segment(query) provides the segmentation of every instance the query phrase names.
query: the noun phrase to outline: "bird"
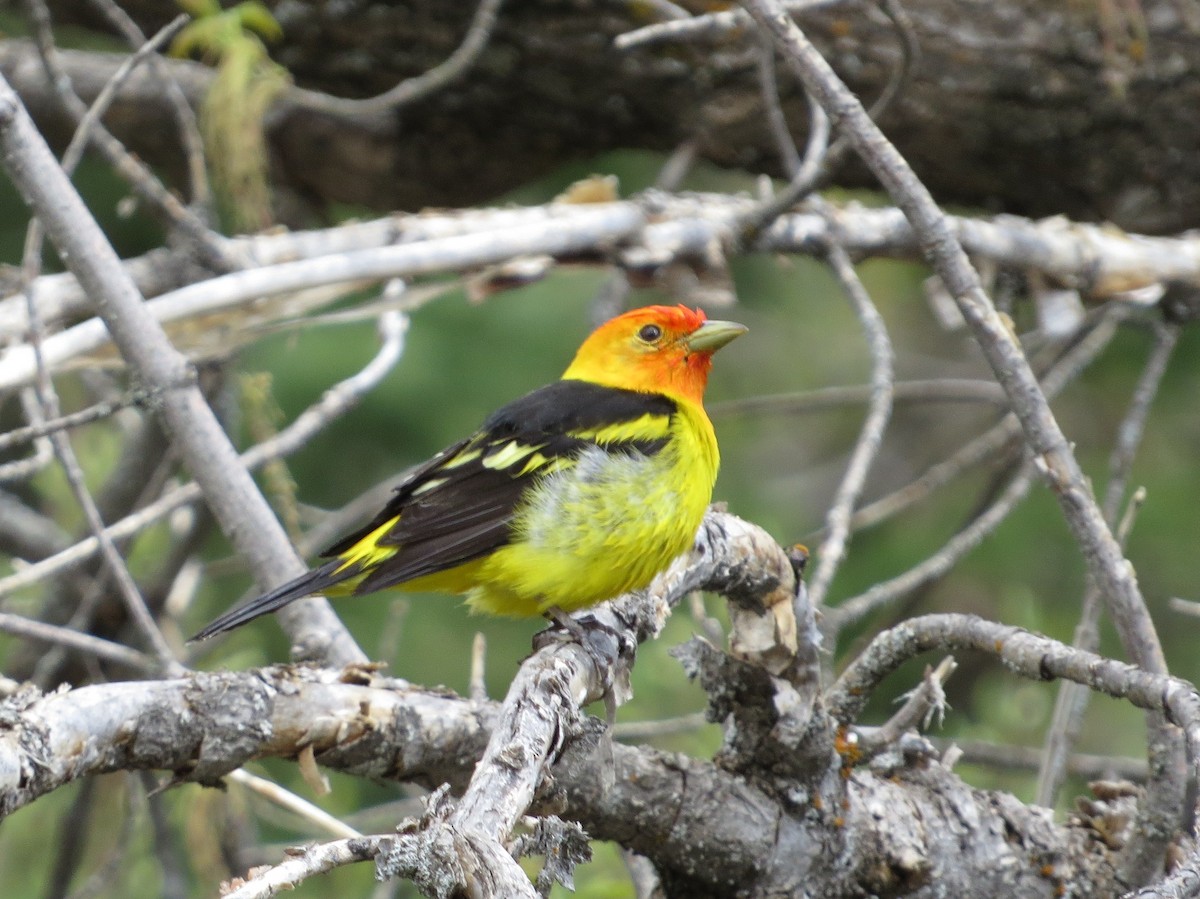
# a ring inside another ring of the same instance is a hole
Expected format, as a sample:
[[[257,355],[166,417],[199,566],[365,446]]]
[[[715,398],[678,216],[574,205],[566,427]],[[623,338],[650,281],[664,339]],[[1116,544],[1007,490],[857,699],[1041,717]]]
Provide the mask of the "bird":
[[[708,320],[702,311],[681,305],[640,307],[608,320],[587,337],[559,380],[507,404],[489,416],[478,430],[414,468],[394,489],[393,497],[371,521],[328,548],[321,556],[328,561],[215,619],[191,639],[202,640],[235,628],[310,594],[361,595],[389,589],[464,595],[470,610],[508,617],[560,617],[646,585],[692,544],[711,498],[720,460],[716,436],[702,403],[714,353],[748,330],[736,322]]]

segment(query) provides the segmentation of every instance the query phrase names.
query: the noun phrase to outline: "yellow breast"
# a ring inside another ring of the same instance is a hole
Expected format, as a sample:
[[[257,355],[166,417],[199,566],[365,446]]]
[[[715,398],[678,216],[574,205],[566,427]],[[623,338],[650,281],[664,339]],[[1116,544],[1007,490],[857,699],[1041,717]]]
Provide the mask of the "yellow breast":
[[[540,614],[553,605],[570,612],[644,586],[677,556],[690,547],[709,502],[719,463],[715,435],[702,409],[681,406],[672,419],[670,438],[664,449],[650,456],[595,447],[587,449],[572,467],[549,475],[533,488],[515,512],[512,541],[479,564],[471,574],[474,584],[467,597],[471,608],[496,614],[523,616]]]

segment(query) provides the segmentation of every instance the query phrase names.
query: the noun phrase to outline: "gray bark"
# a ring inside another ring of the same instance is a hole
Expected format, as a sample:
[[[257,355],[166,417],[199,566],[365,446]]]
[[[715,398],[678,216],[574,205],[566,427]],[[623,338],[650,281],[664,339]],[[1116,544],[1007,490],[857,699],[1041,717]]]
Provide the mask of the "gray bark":
[[[710,514],[695,548],[650,587],[595,612],[620,640],[639,641],[657,633],[669,605],[696,586],[721,590],[737,609],[731,655],[696,640],[680,652],[686,666],[709,691],[714,716],[725,720],[726,746],[712,761],[619,744],[596,752],[598,726],[579,716],[578,706],[619,680],[620,661],[590,654],[573,642],[550,642],[524,664],[503,707],[384,679],[365,669],[332,670],[283,666],[251,672],[194,674],[182,679],[91,686],[44,695],[25,687],[0,705],[0,813],[7,814],[76,778],[117,770],[166,769],[176,782],[212,783],[247,760],[312,752],[319,764],[359,776],[449,786],[462,797],[451,805],[438,798],[422,821],[405,824],[393,840],[372,838],[381,872],[413,876],[434,896],[471,884],[485,896],[513,895],[494,866],[507,850],[507,833],[525,811],[577,820],[592,838],[613,839],[654,862],[669,896],[889,895],[994,897],[1120,894],[1115,864],[1131,832],[1136,790],[1100,792],[1064,825],[1009,796],[968,787],[921,738],[908,736],[866,763],[856,754],[852,721],[879,680],[918,652],[958,646],[993,654],[1023,677],[1070,677],[1149,709],[1164,711],[1184,727],[1193,750],[1200,742],[1200,700],[1190,685],[1072,649],[1045,638],[967,616],[929,616],[881,635],[828,693],[828,713],[819,691],[812,617],[789,571],[789,562],[762,531],[725,514]]]
[[[277,184],[309,202],[342,201],[389,209],[478,204],[567,163],[622,147],[667,151],[695,139],[701,156],[721,166],[778,174],[782,172],[755,79],[755,47],[742,36],[614,50],[613,39],[647,23],[632,5],[525,0],[504,5],[490,42],[472,71],[435,94],[392,115],[319,112],[311,91],[346,97],[371,97],[446,60],[461,40],[475,5],[414,0],[402,3],[323,3],[293,0],[271,3],[285,37],[271,52],[295,77],[297,86],[279,99],[268,117]],[[1200,119],[1181,112],[1200,106],[1200,34],[1186,1],[1146,0],[1138,5],[1145,21],[1104,22],[1098,4],[1035,0],[965,3],[949,0],[915,0],[904,5],[921,52],[914,76],[880,124],[940,202],[966,204],[1037,217],[1060,213],[1081,220],[1110,220],[1128,229],[1161,234],[1197,226],[1200,205]],[[899,55],[897,36],[873,4],[856,0],[804,11],[798,19],[849,85],[867,100],[880,94]],[[142,75],[126,87],[109,121],[115,133],[150,160],[179,164],[166,101],[155,80]],[[0,71],[17,87],[42,127],[62,137],[62,125],[29,44],[7,40],[0,48]],[[102,54],[82,52],[64,60],[83,98],[93,98],[119,60]],[[802,138],[808,118],[803,97],[790,79],[781,78],[782,104],[795,133]],[[199,100],[210,76],[197,65],[173,63],[193,104]],[[149,28],[161,26],[175,9],[146,0],[124,3]],[[835,179],[845,185],[874,184],[860,163],[846,162]],[[88,14],[88,4],[59,1],[55,10],[64,20]]]
[[[614,745],[611,771],[604,757],[571,752],[551,772],[566,801],[565,815],[580,822],[592,838],[617,840],[654,861],[672,896],[780,895],[802,886],[814,896],[897,893],[903,886],[911,895],[1054,896],[1057,882],[1069,882],[1076,895],[1103,896],[1121,892],[1111,879],[1111,854],[1087,821],[1063,826],[1008,796],[971,789],[933,758],[919,757],[887,769],[854,771],[846,783],[844,806],[818,810],[814,804],[789,802],[750,779],[709,762],[641,747]],[[488,738],[499,707],[382,680],[339,672],[285,667],[246,672],[195,674],[181,680],[100,685],[42,696],[22,691],[0,707],[0,810],[5,815],[73,779],[118,770],[166,770],[177,781],[215,783],[221,775],[257,757],[294,758],[309,745],[322,765],[358,776],[464,788]],[[1054,867],[1049,875],[1034,858]]]
[[[942,201],[980,203],[1009,211],[1109,219],[1150,232],[1194,225],[1200,197],[1194,117],[1158,114],[1195,106],[1200,37],[1181,2],[1129,4],[1146,24],[1101,22],[1088,4],[964,4],[919,0],[904,7],[923,50],[919,69],[882,124],[917,170],[914,177],[822,65],[778,17],[780,48],[894,195],[900,211],[825,210],[785,216],[741,246],[744,200],[648,194],[636,201],[403,219],[360,226],[378,254],[346,254],[361,281],[476,267],[526,255],[620,263],[633,276],[677,264],[720,270],[725,249],[786,251],[914,254],[924,247],[994,366],[1098,582],[1108,588],[1134,668],[981,620],[953,615],[910,622],[878,638],[828,694],[822,688],[816,617],[789,559],[762,531],[721,513],[708,516],[693,551],[646,591],[592,613],[605,622],[613,651],[550,641],[525,662],[501,708],[381,680],[367,669],[284,669],[88,687],[45,696],[22,688],[0,706],[0,813],[7,814],[81,775],[154,768],[209,786],[251,758],[304,756],[359,776],[450,786],[458,801],[438,792],[419,821],[345,849],[345,861],[374,857],[381,875],[412,877],[429,895],[533,896],[513,857],[530,848],[553,857],[548,876],[566,881],[587,845],[572,821],[653,861],[667,896],[1114,895],[1154,877],[1175,843],[1185,744],[1193,769],[1200,758],[1200,701],[1191,685],[1168,678],[1137,587],[1008,325],[991,307],[963,249],[1106,297],[1121,289],[1196,279],[1196,239],[1149,240],[1078,226],[1066,228],[1003,217],[987,222],[946,219],[916,177]],[[329,96],[372,96],[443,61],[459,43],[471,8],[456,4],[319,4],[295,0],[274,5],[287,37],[274,51],[299,80],[268,113],[274,174],[280,187],[313,202],[348,201],[396,208],[475,203],[572,159],[616,148],[669,149],[689,139],[714,163],[776,173],[776,153],[756,80],[759,45],[738,34],[615,50],[613,39],[639,26],[631,5],[512,2],[472,70],[430,98],[385,111],[332,102]],[[854,718],[881,677],[917,653],[954,645],[993,655],[1025,678],[1065,677],[1131,701],[1154,716],[1147,790],[1101,789],[1065,825],[1011,797],[968,788],[929,744],[903,727],[863,755]],[[170,344],[131,277],[160,292],[205,279],[198,268],[164,278],[143,260],[121,266],[14,103],[0,101],[0,134],[14,179],[41,216],[78,280],[58,278],[55,315],[74,318],[86,293],[130,365],[157,390],[191,379],[189,361]],[[726,740],[713,761],[607,744],[579,707],[602,696],[621,697],[629,647],[657,634],[673,602],[694,587],[720,591],[732,601],[729,652],[697,639],[677,652],[688,673],[701,681]],[[222,523],[265,583],[296,567],[274,525],[200,395],[189,386],[157,403]],[[861,96],[878,94],[897,60],[897,38],[871,5],[849,2],[804,12],[803,25]],[[110,119],[113,130],[150,159],[175,155],[159,78],[130,80]],[[0,69],[54,131],[54,103],[29,44],[0,43]],[[305,286],[309,268],[227,273],[231,304]],[[75,52],[62,62],[90,101],[119,58]],[[185,95],[197,106],[212,77],[202,66],[175,62]],[[1172,874],[1155,895],[1194,895],[1194,857]],[[316,233],[278,238],[282,258],[337,241]],[[794,124],[806,120],[802,96],[784,81],[783,108]],[[835,175],[842,184],[868,183],[860,164],[848,164]],[[29,382],[13,351],[3,361],[13,387]],[[323,654],[327,665],[361,657],[346,643]],[[24,325],[4,300],[0,320],[20,340]],[[588,218],[610,224],[575,236],[563,223]],[[314,642],[342,631],[299,621]],[[524,815],[540,820],[532,838],[513,835]],[[68,333],[44,341],[43,355],[54,356]],[[749,3],[768,24],[772,3]],[[353,281],[349,268],[321,284]],[[148,27],[162,7],[144,4]]]

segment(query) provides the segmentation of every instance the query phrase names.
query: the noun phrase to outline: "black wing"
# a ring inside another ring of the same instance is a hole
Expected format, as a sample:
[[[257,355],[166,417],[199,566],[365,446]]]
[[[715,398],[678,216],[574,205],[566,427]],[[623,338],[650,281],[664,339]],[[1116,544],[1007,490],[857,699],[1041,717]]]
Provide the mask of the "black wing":
[[[369,524],[330,547],[323,555],[329,557],[345,555],[361,541],[391,522],[395,523],[373,541],[380,547],[397,547],[396,553],[377,565],[356,587],[354,593],[366,593],[454,567],[482,556],[508,543],[513,512],[530,481],[571,465],[585,447],[602,443],[611,449],[652,454],[662,449],[676,404],[665,396],[611,388],[575,380],[564,380],[536,390],[494,412],[475,435],[439,453],[404,479],[385,508]],[[614,424],[631,423],[646,419],[646,426],[613,442],[595,433]]]

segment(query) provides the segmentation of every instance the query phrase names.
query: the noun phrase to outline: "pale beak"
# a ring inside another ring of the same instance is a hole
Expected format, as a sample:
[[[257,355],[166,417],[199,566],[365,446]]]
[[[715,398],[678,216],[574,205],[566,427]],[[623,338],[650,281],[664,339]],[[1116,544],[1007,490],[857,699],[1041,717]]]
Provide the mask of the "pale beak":
[[[739,336],[747,332],[748,328],[740,323],[725,321],[707,321],[686,337],[686,341],[689,351],[693,352],[712,353],[724,346]]]

